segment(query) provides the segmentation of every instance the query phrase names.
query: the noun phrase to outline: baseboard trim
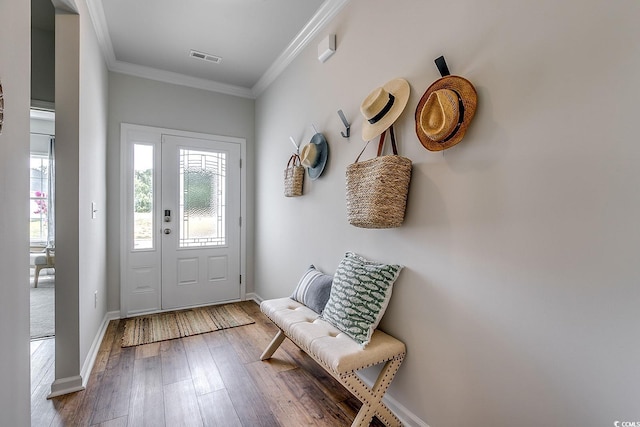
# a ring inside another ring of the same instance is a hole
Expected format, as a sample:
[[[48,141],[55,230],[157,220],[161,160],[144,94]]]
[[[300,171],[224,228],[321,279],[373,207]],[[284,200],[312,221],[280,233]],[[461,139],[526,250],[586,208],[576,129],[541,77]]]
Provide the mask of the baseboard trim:
[[[263,299],[256,294],[254,293],[247,293],[245,296],[245,300],[251,300],[255,301],[258,305],[262,302]]]
[[[85,390],[87,384],[98,353],[99,348],[106,331],[108,325],[111,320],[120,319],[119,311],[113,311],[105,314],[98,332],[93,341],[90,349],[83,365],[80,375],[58,379],[53,382],[51,386],[51,393],[46,397],[49,399],[67,394]]]
[[[403,426],[412,427],[429,427],[429,425],[414,414],[392,397],[387,393],[383,398],[384,403],[388,406],[391,411],[399,418]]]
[[[111,320],[119,319],[120,315],[119,311],[106,312],[97,334],[95,336],[81,371],[82,383],[83,388],[86,387],[88,381],[96,359],[98,354],[99,349],[107,329],[108,325]]]
[[[78,375],[76,376],[58,379],[53,382],[51,386],[51,393],[46,397],[49,399],[59,396],[75,392],[84,390],[86,388],[83,384],[82,377]]]

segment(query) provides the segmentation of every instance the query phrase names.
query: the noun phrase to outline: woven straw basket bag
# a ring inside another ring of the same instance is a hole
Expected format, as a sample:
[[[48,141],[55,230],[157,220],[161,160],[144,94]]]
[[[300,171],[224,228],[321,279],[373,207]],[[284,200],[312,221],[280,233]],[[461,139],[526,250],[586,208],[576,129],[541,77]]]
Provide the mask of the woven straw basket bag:
[[[397,155],[397,150],[393,128],[390,130],[394,155],[381,156],[385,135],[384,131],[380,138],[377,157],[359,163],[360,154],[354,163],[347,167],[346,176],[346,194],[347,216],[350,224],[362,228],[390,228],[399,227],[403,222],[404,218],[412,165],[410,159]]]
[[[293,154],[290,158],[284,171],[284,195],[287,197],[294,197],[302,195],[303,183],[304,174],[305,170],[303,166],[301,166],[300,158],[297,154]]]

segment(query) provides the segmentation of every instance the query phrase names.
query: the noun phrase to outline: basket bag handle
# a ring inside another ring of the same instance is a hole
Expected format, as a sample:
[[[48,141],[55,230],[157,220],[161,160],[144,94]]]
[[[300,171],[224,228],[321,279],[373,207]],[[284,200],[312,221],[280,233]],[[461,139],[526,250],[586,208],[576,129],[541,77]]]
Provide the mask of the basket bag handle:
[[[394,155],[398,155],[398,153],[393,126],[393,124],[389,129],[390,133],[393,153]],[[380,136],[377,153],[377,157],[381,156],[383,150],[385,139],[386,133],[385,129]],[[366,141],[368,142],[359,154],[354,163],[358,162],[361,156],[367,147],[370,141]]]
[[[290,158],[287,164],[286,169],[288,169],[291,167],[299,166],[302,163],[298,154],[293,154]],[[293,161],[293,165],[292,163]]]

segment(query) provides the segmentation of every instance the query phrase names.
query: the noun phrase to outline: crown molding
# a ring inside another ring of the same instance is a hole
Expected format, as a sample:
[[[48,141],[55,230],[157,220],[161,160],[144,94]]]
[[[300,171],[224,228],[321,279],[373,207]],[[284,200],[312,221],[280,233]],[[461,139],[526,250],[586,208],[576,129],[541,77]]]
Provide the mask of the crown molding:
[[[272,64],[252,88],[230,85],[214,81],[125,62],[116,59],[103,8],[103,0],[90,0],[86,2],[89,12],[107,67],[110,71],[204,90],[253,99],[260,95],[286,68],[328,22],[347,4],[350,0],[325,0],[317,12],[287,47]],[[56,0],[65,2],[74,0]]]
[[[112,71],[120,73],[174,84],[235,96],[253,99],[253,95],[250,89],[238,86],[230,85],[206,79],[198,78],[181,74],[158,69],[120,61],[116,61],[108,68]]]
[[[102,0],[98,0],[92,1],[90,0],[86,2],[90,17],[94,27],[97,36],[98,42],[108,67],[111,71],[112,66],[116,61],[115,55],[111,39],[108,32],[108,27],[104,13]]]
[[[256,99],[287,67],[309,43],[337,14],[350,0],[326,0],[317,12],[287,47],[267,70],[254,86],[251,91]]]

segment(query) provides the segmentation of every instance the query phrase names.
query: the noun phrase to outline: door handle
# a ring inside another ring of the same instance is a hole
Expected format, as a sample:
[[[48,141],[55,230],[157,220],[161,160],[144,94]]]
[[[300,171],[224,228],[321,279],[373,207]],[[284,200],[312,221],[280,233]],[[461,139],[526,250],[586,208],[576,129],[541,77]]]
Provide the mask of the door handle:
[[[169,235],[167,234],[171,234],[171,229],[167,228],[166,227],[163,231],[163,233]]]

